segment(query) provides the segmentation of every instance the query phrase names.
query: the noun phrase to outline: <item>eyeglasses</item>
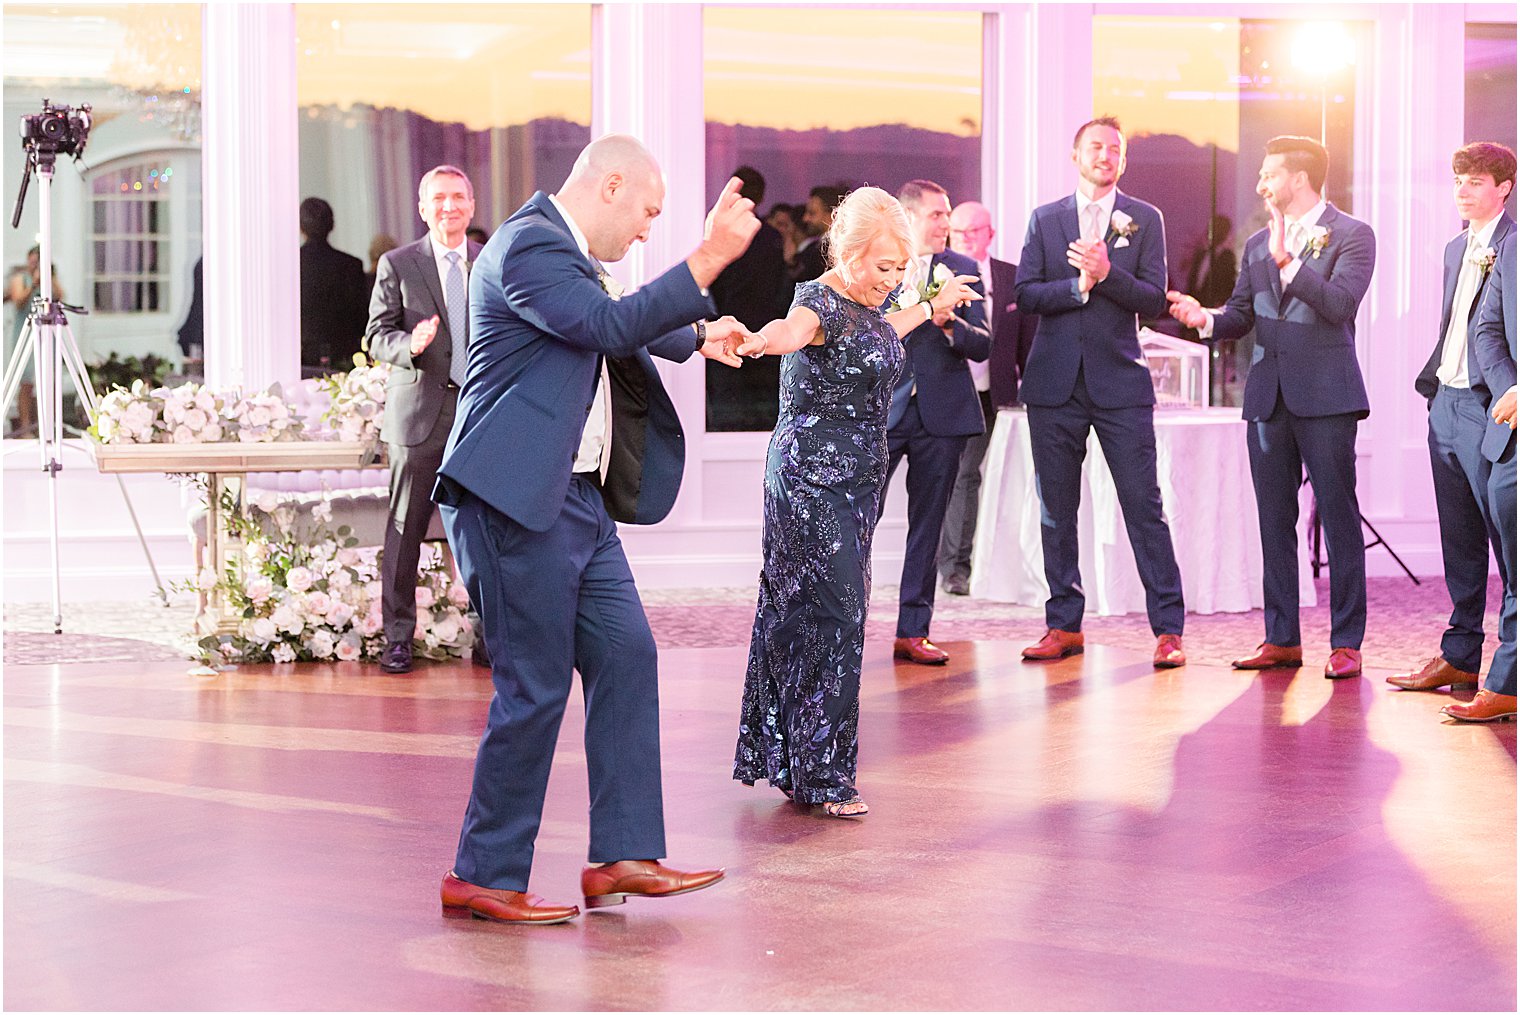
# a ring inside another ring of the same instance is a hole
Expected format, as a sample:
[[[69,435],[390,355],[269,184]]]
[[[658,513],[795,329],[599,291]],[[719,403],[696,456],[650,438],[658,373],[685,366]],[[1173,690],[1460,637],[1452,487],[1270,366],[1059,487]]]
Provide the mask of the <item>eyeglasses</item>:
[[[969,237],[984,232],[990,232],[992,227],[989,225],[981,225],[979,226],[963,229],[958,229],[952,228],[949,233],[954,236]]]

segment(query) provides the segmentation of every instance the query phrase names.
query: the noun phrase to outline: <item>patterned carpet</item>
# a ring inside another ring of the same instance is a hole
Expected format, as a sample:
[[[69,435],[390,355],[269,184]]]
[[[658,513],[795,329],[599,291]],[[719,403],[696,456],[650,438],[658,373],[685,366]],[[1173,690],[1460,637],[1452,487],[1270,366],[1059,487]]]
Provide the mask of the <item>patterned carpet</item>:
[[[53,635],[49,604],[5,604],[3,608],[3,658],[6,665],[150,661],[189,657],[192,602],[185,598],[163,607],[155,600],[69,604],[64,607],[64,634]],[[1402,577],[1369,580],[1369,619],[1364,651],[1368,668],[1396,669],[1415,664],[1436,651],[1451,607],[1441,579],[1425,579],[1419,587]],[[665,647],[723,647],[748,645],[756,592],[751,588],[649,590],[642,594],[657,643]],[[932,633],[934,641],[948,646],[969,641],[1033,642],[1043,632],[1043,610],[940,594]],[[1189,616],[1184,641],[1191,660],[1221,665],[1253,648],[1262,638],[1262,613]],[[1155,644],[1143,615],[1089,618],[1084,629],[1089,641],[1148,653]],[[1327,581],[1319,581],[1319,606],[1302,612],[1306,665],[1317,665],[1328,652],[1329,613]],[[868,645],[889,641],[894,634],[896,586],[877,586],[867,626]],[[1490,582],[1487,658],[1492,653],[1500,594],[1499,580]]]

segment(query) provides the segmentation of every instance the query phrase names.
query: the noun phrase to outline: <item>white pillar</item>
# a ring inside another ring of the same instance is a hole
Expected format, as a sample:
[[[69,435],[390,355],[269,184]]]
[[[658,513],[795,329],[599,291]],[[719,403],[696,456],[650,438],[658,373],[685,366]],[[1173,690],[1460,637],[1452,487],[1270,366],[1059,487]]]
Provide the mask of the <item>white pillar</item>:
[[[276,381],[293,382],[300,375],[299,202],[294,7],[290,4],[229,3],[204,5],[203,219],[206,382],[257,391]]]
[[[701,240],[707,210],[705,164],[706,142],[703,97],[702,6],[693,4],[602,4],[593,8],[593,95],[592,138],[613,132],[634,135],[650,150],[664,171],[667,189],[661,215],[652,228],[648,244],[636,244],[622,263],[610,267],[611,273],[634,286],[650,280],[689,255]],[[680,415],[686,436],[686,468],[681,495],[670,516],[675,523],[701,518],[702,463],[705,434],[705,360],[696,358],[680,366],[656,359],[666,388]]]

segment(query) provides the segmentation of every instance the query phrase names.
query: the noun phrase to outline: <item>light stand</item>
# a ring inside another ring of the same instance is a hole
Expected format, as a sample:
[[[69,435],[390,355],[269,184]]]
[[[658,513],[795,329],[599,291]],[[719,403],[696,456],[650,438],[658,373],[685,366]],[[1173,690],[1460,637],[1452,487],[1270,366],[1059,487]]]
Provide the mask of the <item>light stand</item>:
[[[29,355],[34,368],[39,448],[42,469],[48,476],[52,594],[54,634],[62,634],[62,620],[57,481],[63,449],[62,376],[66,370],[77,393],[92,418],[98,403],[62,305],[53,299],[51,233],[51,188],[57,152],[28,142],[28,163],[16,209],[13,228],[19,218],[32,171],[39,177],[40,284],[11,360],[6,366],[0,405],[7,413],[17,397]],[[121,477],[115,477],[162,602],[167,605],[167,596],[136,514]],[[85,312],[82,308],[70,307],[77,312]]]

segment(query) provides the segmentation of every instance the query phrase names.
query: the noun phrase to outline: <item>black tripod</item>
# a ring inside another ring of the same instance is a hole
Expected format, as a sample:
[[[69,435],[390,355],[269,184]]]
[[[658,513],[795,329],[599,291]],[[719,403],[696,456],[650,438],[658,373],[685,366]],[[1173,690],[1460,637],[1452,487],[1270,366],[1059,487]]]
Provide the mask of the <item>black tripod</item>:
[[[1323,539],[1316,499],[1311,491],[1311,502],[1309,516],[1308,549],[1312,574],[1315,579],[1319,578],[1322,570],[1329,561],[1322,559]],[[1372,534],[1373,540],[1364,544],[1364,549],[1371,549],[1380,545],[1384,547],[1396,563],[1416,586],[1422,584],[1390,545],[1364,515],[1358,510],[1358,516],[1362,527]],[[1308,484],[1309,480],[1306,476],[1301,482],[1301,486]]]

